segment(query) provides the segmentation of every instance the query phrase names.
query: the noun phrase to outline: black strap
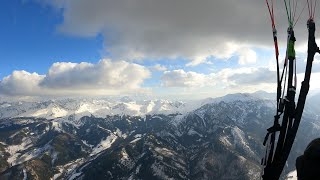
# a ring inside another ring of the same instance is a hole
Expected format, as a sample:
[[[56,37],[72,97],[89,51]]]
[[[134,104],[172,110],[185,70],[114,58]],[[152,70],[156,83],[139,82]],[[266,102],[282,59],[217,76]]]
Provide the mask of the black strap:
[[[308,54],[304,80],[302,83],[298,101],[296,108],[295,106],[294,99],[295,91],[295,87],[289,84],[287,94],[289,102],[284,103],[284,114],[281,127],[279,138],[276,149],[275,153],[271,162],[268,161],[264,169],[263,180],[275,180],[279,179],[283,169],[287,160],[293,144],[300,123],[309,89],[309,85],[311,74],[312,68],[312,64],[314,57],[317,52],[320,53],[320,51],[315,41],[315,25],[313,20],[308,20],[308,29],[309,33],[308,40]],[[266,139],[268,139],[269,133],[275,131],[275,127],[271,127],[271,130],[269,127]],[[289,77],[293,73],[289,72]],[[265,144],[266,140],[265,139],[264,144]]]

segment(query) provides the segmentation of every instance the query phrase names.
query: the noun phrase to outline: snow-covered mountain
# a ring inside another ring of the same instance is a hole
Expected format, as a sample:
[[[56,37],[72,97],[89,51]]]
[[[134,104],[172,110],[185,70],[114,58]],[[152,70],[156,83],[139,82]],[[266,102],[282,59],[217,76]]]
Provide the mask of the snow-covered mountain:
[[[161,114],[184,113],[193,109],[197,107],[191,103],[187,103],[179,101],[159,100],[143,100],[135,101],[127,98],[123,98],[117,101],[116,100],[100,99],[68,99],[51,101],[27,102],[0,102],[0,118],[25,117],[34,117],[41,118],[52,119],[60,117],[64,117],[73,116],[79,119],[84,116],[106,117],[108,115],[124,115],[139,116],[149,114]]]
[[[218,98],[210,98],[202,100],[186,101],[176,101],[160,99],[152,100],[145,100],[140,98],[131,98],[127,96],[119,98],[85,99],[70,99],[48,100],[32,102],[28,101],[10,102],[0,101],[0,118],[25,117],[33,117],[51,119],[72,116],[77,119],[79,119],[84,116],[106,117],[108,115],[119,115],[142,116],[148,114],[175,114],[177,113],[184,114],[196,109],[205,104],[216,103],[223,101],[225,102],[242,101],[251,101],[255,99],[261,99],[270,100],[270,94],[263,92],[258,92],[253,94],[241,94],[243,93],[229,95]]]
[[[145,179],[259,179],[261,170],[260,161],[264,151],[262,143],[266,130],[272,123],[275,108],[272,100],[248,94],[235,94],[220,98],[194,102],[176,102],[160,100],[135,101],[127,97],[117,101],[105,100],[70,100],[48,101],[32,103],[22,102],[0,104],[2,116],[6,118],[0,118],[0,179]],[[305,114],[299,132],[297,139],[292,151],[285,174],[293,170],[296,157],[301,154],[310,140],[320,135],[319,131],[320,123],[313,119],[317,113],[311,112]],[[131,113],[135,110],[141,114]],[[15,116],[7,117],[10,113]],[[192,110],[185,110],[191,107]]]

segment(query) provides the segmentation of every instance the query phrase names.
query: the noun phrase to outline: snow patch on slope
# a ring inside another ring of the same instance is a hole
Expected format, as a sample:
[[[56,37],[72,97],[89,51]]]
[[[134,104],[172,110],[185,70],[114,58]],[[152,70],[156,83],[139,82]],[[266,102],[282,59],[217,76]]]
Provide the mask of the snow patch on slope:
[[[137,138],[135,139],[130,142],[131,144],[135,143],[140,140],[141,140],[141,138]]]
[[[28,179],[27,174],[27,173],[26,169],[23,169],[23,177],[24,175],[23,180],[27,180]]]
[[[52,148],[49,144],[50,142],[49,143],[44,146],[45,147],[40,148],[36,148],[30,151],[29,151],[18,158],[17,157],[16,164],[19,164],[34,158],[40,156],[44,152]]]
[[[162,148],[156,147],[155,150],[156,152],[166,157],[170,157],[174,156],[174,153],[170,150],[166,148]]]
[[[82,173],[83,172],[79,172],[79,173],[72,174],[72,175],[69,179],[69,180],[73,180],[80,176]]]
[[[114,134],[110,134],[107,138],[103,140],[94,148],[93,149],[92,154],[91,152],[90,156],[93,156],[111,147],[111,145],[115,142],[118,137],[119,136],[117,136]]]
[[[164,171],[164,167],[158,163],[156,162],[152,164],[151,167],[152,170],[154,175],[162,179],[170,180],[174,180],[174,178],[170,177],[168,177],[166,173]]]
[[[11,155],[10,156],[7,160],[7,162],[13,166],[17,164],[17,160],[21,155],[21,151],[22,151],[31,147],[32,146],[32,142],[31,139],[23,137],[25,138],[22,139],[22,143],[19,145],[15,145],[7,146],[6,148],[7,152]]]
[[[52,129],[59,132],[63,132],[62,128],[61,127],[61,123],[58,121],[52,121]]]
[[[133,168],[135,164],[134,162],[129,156],[125,149],[126,148],[122,148],[121,153],[121,157],[120,162],[121,164],[129,169],[132,169]]]
[[[298,180],[297,175],[297,171],[295,170],[293,171],[292,171],[289,173],[288,174],[286,178],[288,180]]]
[[[226,136],[221,136],[219,139],[223,144],[229,147],[233,145],[231,144],[228,137]]]
[[[243,131],[237,127],[233,127],[235,128],[232,128],[231,132],[233,137],[234,137],[234,142],[233,144],[237,146],[239,146],[246,151],[249,155],[253,155],[255,154],[248,145],[248,142],[246,140],[245,135]]]

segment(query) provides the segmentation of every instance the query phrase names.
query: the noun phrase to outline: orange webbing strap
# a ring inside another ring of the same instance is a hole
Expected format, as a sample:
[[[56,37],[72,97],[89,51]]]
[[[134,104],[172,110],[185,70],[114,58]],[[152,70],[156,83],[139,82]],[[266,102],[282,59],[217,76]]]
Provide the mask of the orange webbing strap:
[[[275,52],[277,63],[278,63],[279,50],[278,45],[277,36],[277,32],[275,24],[274,11],[274,3],[273,1],[275,0],[271,0],[271,7],[269,2],[270,1],[266,0],[266,2],[268,9],[272,25],[273,34],[274,42]]]
[[[271,7],[270,5],[268,1],[269,0],[266,0],[266,2],[270,16],[272,24],[272,28],[275,29],[275,27],[274,14],[273,9],[273,0],[271,2]]]

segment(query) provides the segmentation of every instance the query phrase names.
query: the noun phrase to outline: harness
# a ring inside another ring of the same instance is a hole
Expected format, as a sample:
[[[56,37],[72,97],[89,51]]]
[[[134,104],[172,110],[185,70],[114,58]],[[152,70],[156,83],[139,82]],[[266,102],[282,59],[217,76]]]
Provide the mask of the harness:
[[[286,56],[284,62],[284,67],[280,78],[279,67],[279,63],[278,58],[279,54],[276,31],[274,22],[273,5],[273,0],[271,2],[271,4],[266,0],[267,5],[272,23],[273,36],[275,47],[275,52],[277,64],[277,109],[276,114],[274,117],[274,121],[273,126],[267,129],[267,133],[262,144],[267,147],[265,155],[262,159],[261,163],[264,167],[264,172],[262,176],[263,180],[274,180],[279,179],[289,155],[301,120],[306,99],[308,93],[313,60],[316,53],[320,53],[319,49],[315,41],[315,24],[313,19],[315,14],[316,0],[314,3],[309,0],[307,1],[309,12],[309,18],[307,26],[309,35],[308,38],[308,55],[304,80],[302,83],[297,104],[296,104],[295,99],[297,83],[296,66],[295,41],[296,41],[293,28],[299,19],[306,5],[303,8],[297,20],[295,20],[297,5],[297,1],[293,1],[293,6],[291,6],[291,1],[288,3],[284,0],[287,14],[289,27],[287,31],[287,45]],[[277,143],[276,140],[277,134],[278,136]],[[280,126],[280,121],[282,118],[281,124]]]

